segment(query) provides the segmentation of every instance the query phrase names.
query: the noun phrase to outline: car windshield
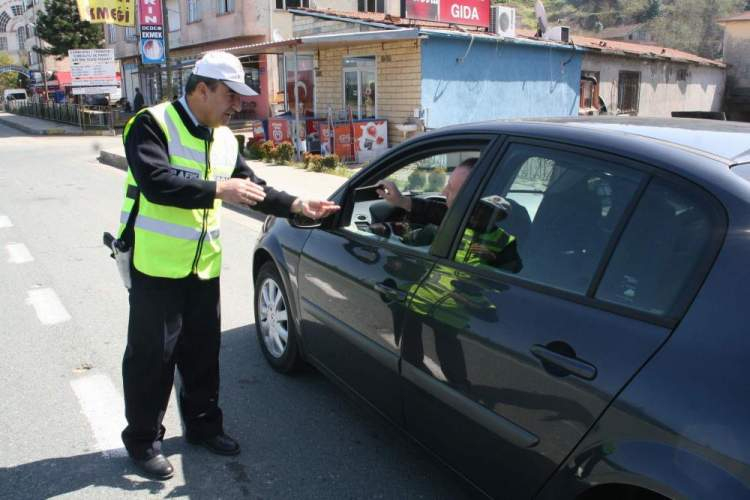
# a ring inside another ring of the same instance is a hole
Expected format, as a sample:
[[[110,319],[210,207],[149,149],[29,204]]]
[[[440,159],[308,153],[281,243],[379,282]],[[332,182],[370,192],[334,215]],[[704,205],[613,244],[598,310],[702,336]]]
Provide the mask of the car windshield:
[[[734,165],[731,170],[733,172],[744,179],[750,182],[750,162]]]
[[[26,99],[26,95],[22,93],[13,93],[8,96],[9,101],[10,100],[21,100]]]

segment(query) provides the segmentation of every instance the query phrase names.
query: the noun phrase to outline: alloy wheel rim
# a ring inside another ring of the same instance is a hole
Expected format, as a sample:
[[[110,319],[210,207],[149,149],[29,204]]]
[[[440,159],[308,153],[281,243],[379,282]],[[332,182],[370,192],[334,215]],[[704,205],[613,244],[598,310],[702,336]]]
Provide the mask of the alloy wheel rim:
[[[287,306],[280,288],[276,282],[272,279],[268,278],[263,282],[257,298],[260,327],[263,341],[268,351],[273,357],[278,359],[283,356],[286,350],[288,341],[288,314]]]

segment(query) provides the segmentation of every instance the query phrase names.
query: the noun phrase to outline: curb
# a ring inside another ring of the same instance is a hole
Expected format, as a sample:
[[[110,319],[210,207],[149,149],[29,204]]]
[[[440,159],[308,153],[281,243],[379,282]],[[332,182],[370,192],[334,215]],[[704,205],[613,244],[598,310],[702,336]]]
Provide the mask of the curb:
[[[100,163],[126,171],[128,170],[127,160],[124,156],[106,151],[101,150],[98,159]],[[224,206],[240,214],[245,215],[262,222],[266,219],[266,215],[241,205],[237,205],[229,202],[223,202],[223,206]]]
[[[51,127],[43,129],[36,129],[15,122],[15,121],[0,117],[0,123],[31,135],[52,136],[112,136],[117,135],[109,131],[100,130],[82,131],[74,133],[66,131],[63,127]]]

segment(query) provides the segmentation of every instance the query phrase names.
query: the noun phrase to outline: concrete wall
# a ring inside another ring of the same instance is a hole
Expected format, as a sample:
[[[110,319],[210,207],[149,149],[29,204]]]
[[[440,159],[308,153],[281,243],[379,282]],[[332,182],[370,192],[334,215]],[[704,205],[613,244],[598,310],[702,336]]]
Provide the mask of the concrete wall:
[[[560,49],[542,45],[536,46],[496,41],[488,42],[477,39],[467,54],[469,38],[449,39],[432,36],[422,42],[422,79],[421,105],[427,112],[427,127],[435,128],[456,124],[501,118],[539,116],[570,116],[578,114],[579,86],[582,54],[569,47]],[[462,64],[456,61],[465,55]]]
[[[221,15],[217,14],[217,0],[199,0],[201,15],[200,21],[187,23],[187,8],[184,2],[180,3],[181,30],[170,35],[171,48],[177,49],[183,47],[207,43],[235,37],[256,36],[266,37],[269,33],[270,16],[269,5],[265,1],[255,2],[248,2],[241,0],[235,0],[235,12]]]
[[[729,66],[727,70],[727,75],[728,85],[737,88],[750,88],[750,21],[741,21],[739,22],[727,22],[725,26],[724,47],[723,52],[725,61]]]
[[[724,92],[725,78],[725,69],[689,64],[586,53],[584,57],[582,71],[600,71],[600,85],[599,94],[604,100],[609,113],[617,112],[619,71],[640,71],[639,104],[638,116],[669,117],[672,111],[720,111]],[[679,69],[687,69],[688,75],[686,81],[676,81]]]
[[[394,127],[398,123],[404,123],[412,114],[414,109],[420,107],[421,52],[419,40],[388,42],[341,48],[319,50],[319,69],[316,79],[316,103],[318,116],[326,116],[329,105],[335,112],[344,108],[342,61],[346,56],[376,56],[377,80],[376,85],[377,103],[376,116],[389,120],[389,145],[403,142],[402,134]]]

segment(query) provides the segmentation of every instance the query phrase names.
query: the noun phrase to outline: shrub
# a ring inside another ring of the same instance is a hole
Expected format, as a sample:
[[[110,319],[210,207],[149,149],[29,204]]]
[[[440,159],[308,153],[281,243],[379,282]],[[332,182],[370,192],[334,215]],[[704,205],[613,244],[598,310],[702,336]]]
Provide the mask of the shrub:
[[[250,142],[245,150],[245,156],[248,158],[257,160],[263,158],[263,151],[261,147],[261,142]]]
[[[432,192],[441,191],[444,187],[446,179],[446,175],[444,170],[439,168],[433,170],[428,176],[427,181],[427,185],[426,192]]]
[[[269,162],[273,160],[276,148],[274,142],[269,140],[264,142],[260,144],[260,148],[262,155],[262,159]]]
[[[337,167],[340,163],[340,159],[338,155],[332,154],[334,155],[329,155],[324,157],[320,160],[321,166],[325,169],[333,169]]]
[[[407,188],[410,191],[417,191],[421,190],[424,186],[426,182],[427,176],[425,173],[415,169],[415,170],[410,173],[408,177]]]
[[[245,135],[239,134],[235,134],[235,137],[238,143],[239,150],[240,154],[244,153],[245,147],[245,139],[246,141]]]
[[[312,154],[309,159],[307,169],[314,172],[321,172],[324,170],[323,161],[323,156]]]
[[[284,142],[276,147],[276,153],[275,158],[278,162],[282,164],[286,164],[291,161],[294,156],[294,148],[291,142]]]

